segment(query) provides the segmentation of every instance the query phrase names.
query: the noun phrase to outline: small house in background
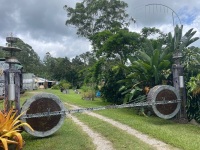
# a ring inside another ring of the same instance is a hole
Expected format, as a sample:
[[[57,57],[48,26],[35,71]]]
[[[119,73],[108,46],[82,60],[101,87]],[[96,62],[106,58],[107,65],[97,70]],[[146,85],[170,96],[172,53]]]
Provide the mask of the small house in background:
[[[36,84],[39,89],[43,89],[46,88],[45,82],[48,81],[46,79],[38,77],[36,77],[35,80]]]
[[[51,81],[43,78],[37,77],[36,77],[35,81],[37,86],[39,89],[50,88],[55,84],[56,84],[56,81]]]
[[[33,73],[23,73],[22,77],[23,75],[23,89],[26,90],[33,90],[37,89],[37,86],[35,80],[36,77],[35,76]]]
[[[43,89],[50,88],[57,82],[55,81],[51,81],[43,78],[37,77],[32,73],[23,73],[23,88],[24,90],[28,90]]]

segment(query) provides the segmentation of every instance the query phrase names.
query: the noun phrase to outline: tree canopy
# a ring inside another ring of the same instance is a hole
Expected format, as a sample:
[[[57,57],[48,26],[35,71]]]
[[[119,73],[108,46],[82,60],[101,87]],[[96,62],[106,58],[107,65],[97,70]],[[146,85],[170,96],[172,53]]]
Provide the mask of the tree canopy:
[[[76,3],[76,4],[75,8],[69,7],[65,4],[64,8],[67,12],[68,17],[69,17],[66,22],[66,25],[72,25],[76,27],[77,29],[77,34],[81,36],[85,37],[89,39],[91,35],[93,35],[101,31],[107,30],[111,31],[117,28],[123,28],[128,26],[129,25],[129,21],[127,20],[128,16],[128,15],[125,10],[128,5],[124,2],[120,0],[82,0],[84,1],[80,3]]]

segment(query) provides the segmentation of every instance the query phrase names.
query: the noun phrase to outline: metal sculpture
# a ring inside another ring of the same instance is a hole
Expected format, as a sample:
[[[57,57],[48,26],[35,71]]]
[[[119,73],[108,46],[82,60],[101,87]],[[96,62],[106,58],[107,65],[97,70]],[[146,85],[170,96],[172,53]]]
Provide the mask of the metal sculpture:
[[[165,119],[170,119],[174,117],[178,112],[180,110],[181,102],[179,95],[175,88],[171,86],[167,85],[159,85],[152,88],[148,94],[146,99],[142,102],[138,102],[129,104],[115,105],[101,106],[99,107],[83,108],[71,110],[67,110],[57,96],[49,93],[43,93],[37,94],[25,102],[22,107],[22,111],[29,110],[20,118],[25,122],[29,123],[35,131],[33,132],[28,128],[25,127],[25,130],[30,134],[37,137],[45,137],[50,135],[57,131],[61,126],[63,122],[66,115],[76,113],[81,113],[89,111],[94,111],[108,109],[124,108],[133,107],[146,107],[144,106],[152,107],[153,112],[159,117]]]
[[[19,102],[20,94],[20,77],[21,71],[15,69],[15,65],[21,63],[14,57],[14,53],[17,52],[21,51],[21,49],[14,47],[13,46],[13,42],[14,44],[17,40],[17,38],[10,36],[12,37],[7,37],[6,40],[8,43],[8,47],[3,47],[3,50],[10,52],[10,57],[7,57],[5,61],[5,62],[9,64],[9,69],[4,70],[5,84],[5,109],[7,112],[9,111],[11,107],[13,102],[15,103],[15,107],[18,111],[19,114],[20,112],[20,100]]]
[[[20,106],[20,76],[21,72],[14,67],[15,64],[19,64],[19,61],[14,57],[14,53],[21,50],[11,45],[16,42],[17,38],[11,37],[7,37],[6,39],[9,44],[8,48],[7,46],[2,49],[10,52],[11,56],[5,59],[9,65],[9,69],[4,71],[5,77],[5,98],[4,98],[6,106],[6,111],[9,111],[14,101],[15,103],[15,109],[17,109],[19,114],[21,111],[26,113],[20,117],[21,120],[31,125],[34,130],[33,132],[28,128],[24,127],[24,130],[30,134],[37,137],[45,137],[51,135],[57,131],[62,125],[67,114],[76,113],[80,113],[86,111],[92,111],[99,110],[116,108],[137,107],[141,107],[148,106],[152,107],[153,112],[159,117],[165,119],[169,119],[174,117],[178,112],[180,108],[181,102],[179,94],[175,88],[171,86],[165,85],[161,85],[153,87],[148,94],[146,99],[141,102],[137,102],[129,104],[115,105],[104,106],[91,108],[83,108],[72,110],[66,110],[65,106],[58,97],[52,94],[48,93],[40,93],[35,95],[31,98],[25,101],[21,109]]]
[[[52,94],[48,93],[41,93],[34,95],[34,96],[26,101],[25,102],[22,107],[22,112],[26,111],[26,112],[21,118],[21,120],[28,123],[34,130],[35,131],[31,131],[28,127],[23,128],[27,131],[30,134],[37,137],[45,137],[50,135],[57,131],[61,126],[65,118],[65,107],[58,97]]]
[[[160,85],[156,86],[151,89],[150,90],[146,99],[152,103],[152,108],[154,113],[159,117],[164,119],[168,119],[172,118],[179,112],[181,105],[181,100],[178,92],[174,87],[167,85]],[[162,104],[155,104],[159,102],[165,102]],[[175,101],[174,102],[174,103],[171,102]]]

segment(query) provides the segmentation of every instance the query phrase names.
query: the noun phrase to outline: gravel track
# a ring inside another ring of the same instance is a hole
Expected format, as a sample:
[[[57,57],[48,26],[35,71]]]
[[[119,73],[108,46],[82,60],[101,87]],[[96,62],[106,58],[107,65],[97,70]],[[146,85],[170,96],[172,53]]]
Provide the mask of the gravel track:
[[[104,137],[98,133],[89,128],[89,127],[82,122],[72,115],[68,115],[76,124],[80,126],[85,133],[88,134],[89,137],[92,138],[94,145],[96,145],[96,150],[114,150],[114,149],[111,142]]]
[[[148,144],[154,148],[156,150],[179,150],[178,148],[172,147],[172,146],[165,143],[161,141],[151,137],[136,130],[132,128],[127,125],[121,123],[109,118],[103,116],[95,113],[93,112],[84,112],[87,114],[91,116],[95,117],[104,121],[111,124],[112,125],[134,136],[144,142]],[[94,144],[97,145],[97,150],[100,147],[107,145],[108,145],[108,148],[101,148],[98,150],[108,150],[113,149],[111,146],[111,144],[108,140],[107,142],[96,139],[100,137],[104,139],[102,136],[98,135],[98,136],[93,136],[92,139],[94,140]],[[79,109],[80,107],[70,104],[66,103],[65,104],[73,108],[74,109]],[[84,130],[89,136],[93,134],[93,131],[87,127],[90,130]],[[79,121],[78,120],[77,124],[84,124]],[[107,143],[108,142],[108,144],[104,144]],[[99,142],[96,142],[97,141]],[[109,148],[110,146],[110,149]]]

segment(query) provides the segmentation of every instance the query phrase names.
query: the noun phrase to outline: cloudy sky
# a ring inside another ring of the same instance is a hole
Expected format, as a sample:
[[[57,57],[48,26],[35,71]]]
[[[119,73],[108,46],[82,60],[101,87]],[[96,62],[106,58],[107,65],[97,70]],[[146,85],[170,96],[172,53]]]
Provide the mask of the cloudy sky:
[[[77,37],[75,28],[65,25],[65,21],[67,20],[67,14],[63,7],[65,4],[73,8],[76,2],[81,2],[81,0],[0,0],[0,46],[5,46],[5,38],[11,34],[22,39],[26,43],[32,46],[33,49],[36,51],[42,60],[44,56],[49,51],[53,57],[65,57],[72,58],[85,52],[91,50],[89,42],[85,38]],[[137,21],[131,24],[130,30],[138,32],[144,27],[156,27],[167,33],[173,31],[173,25],[178,24],[184,24],[184,32],[192,28],[197,31],[196,36],[200,36],[200,0],[181,0],[177,1],[171,0],[123,0],[130,6],[126,9],[129,15]],[[200,39],[193,45],[200,47]]]

